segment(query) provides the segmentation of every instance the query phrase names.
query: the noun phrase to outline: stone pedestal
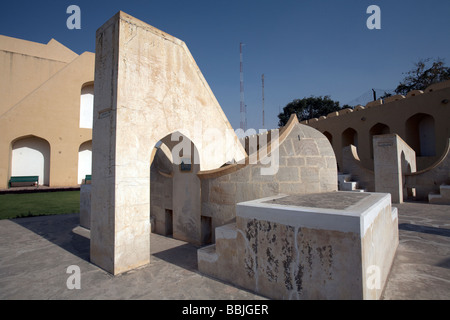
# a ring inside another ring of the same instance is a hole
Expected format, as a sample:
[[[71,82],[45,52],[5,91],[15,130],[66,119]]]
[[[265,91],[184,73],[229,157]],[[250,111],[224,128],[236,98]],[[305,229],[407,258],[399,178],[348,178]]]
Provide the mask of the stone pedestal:
[[[330,193],[271,197],[237,204],[237,216],[236,223],[216,228],[216,244],[198,250],[198,264],[200,272],[232,283],[273,299],[378,299],[382,293],[398,244],[398,227],[397,210],[391,208],[391,199],[389,194],[373,193],[334,192]]]

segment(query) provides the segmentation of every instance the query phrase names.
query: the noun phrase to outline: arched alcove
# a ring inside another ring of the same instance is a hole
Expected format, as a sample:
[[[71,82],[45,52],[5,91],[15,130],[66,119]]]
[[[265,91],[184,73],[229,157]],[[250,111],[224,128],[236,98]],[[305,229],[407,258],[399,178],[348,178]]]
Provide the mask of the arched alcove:
[[[349,145],[353,145],[356,147],[358,147],[358,135],[356,131],[352,128],[347,128],[342,134],[342,147],[345,147]]]
[[[87,141],[80,145],[78,153],[78,184],[81,184],[86,175],[91,175],[92,169],[92,141]]]
[[[409,146],[415,150],[417,156],[425,157],[436,156],[435,144],[436,146],[435,127],[435,123],[434,118],[430,115],[422,113],[418,113],[410,117],[405,123],[406,141],[409,145]]]
[[[197,174],[200,170],[199,155],[194,143],[186,136],[177,131],[170,134],[163,138],[156,144],[150,171],[150,219],[155,225],[151,227],[156,233],[172,237],[176,239],[198,244],[211,243],[212,226],[210,217],[201,217],[201,184]]]
[[[382,123],[378,123],[376,124],[370,128],[369,132],[370,140],[370,153],[372,160],[374,156],[373,151],[373,137],[377,135],[388,134],[390,133],[390,127]]]
[[[332,146],[333,144],[333,138],[332,134],[327,131],[323,132],[323,133],[327,138]]]
[[[14,140],[11,145],[11,176],[39,176],[39,185],[49,185],[50,171],[50,144],[44,139],[34,136],[26,136]]]
[[[81,89],[80,100],[80,120],[79,124],[80,128],[92,129],[93,123],[93,114],[94,92],[94,85],[91,81],[90,83],[84,84]]]

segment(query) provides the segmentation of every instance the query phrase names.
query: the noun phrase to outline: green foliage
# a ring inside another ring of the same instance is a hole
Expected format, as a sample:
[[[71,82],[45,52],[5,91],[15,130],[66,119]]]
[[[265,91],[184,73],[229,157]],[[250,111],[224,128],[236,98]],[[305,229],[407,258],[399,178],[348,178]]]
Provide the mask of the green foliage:
[[[406,95],[409,91],[416,90],[422,90],[426,89],[429,85],[447,80],[450,80],[450,68],[445,66],[443,61],[439,58],[432,62],[430,67],[430,62],[431,58],[418,60],[420,61],[415,63],[415,67],[411,70],[407,72],[405,77],[402,82],[401,82],[394,91],[398,94]]]
[[[5,219],[46,215],[73,213],[79,212],[80,200],[80,191],[65,191],[63,192],[26,193],[22,194],[6,194],[0,195],[0,219]]]
[[[281,127],[286,125],[289,120],[290,116],[295,113],[300,122],[301,121],[313,118],[317,118],[321,116],[325,116],[330,113],[336,111],[340,110],[339,102],[331,100],[329,96],[319,97],[312,96],[308,98],[296,99],[289,103],[283,108],[283,112],[278,115],[279,121],[278,125]]]

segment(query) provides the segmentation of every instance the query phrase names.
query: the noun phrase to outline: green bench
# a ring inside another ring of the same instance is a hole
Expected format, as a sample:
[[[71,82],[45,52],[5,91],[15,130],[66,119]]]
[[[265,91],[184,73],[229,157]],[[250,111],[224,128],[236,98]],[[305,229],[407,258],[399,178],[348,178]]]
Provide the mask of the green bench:
[[[84,184],[91,184],[92,176],[93,175],[86,175],[84,180]]]
[[[39,176],[12,176],[9,181],[9,187],[16,187],[33,186],[37,186],[39,181]]]

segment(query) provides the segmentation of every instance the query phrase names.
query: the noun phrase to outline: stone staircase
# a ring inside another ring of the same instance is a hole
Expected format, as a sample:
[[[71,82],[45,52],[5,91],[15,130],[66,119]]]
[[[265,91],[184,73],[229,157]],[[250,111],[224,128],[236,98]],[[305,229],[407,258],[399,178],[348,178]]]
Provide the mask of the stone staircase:
[[[352,181],[352,177],[351,174],[339,173],[338,176],[338,191],[342,191],[365,192],[367,190],[363,189],[359,189],[359,183],[356,181]]]
[[[428,194],[428,199],[429,203],[436,204],[450,204],[450,185],[444,184],[440,186],[440,193],[432,193]]]

